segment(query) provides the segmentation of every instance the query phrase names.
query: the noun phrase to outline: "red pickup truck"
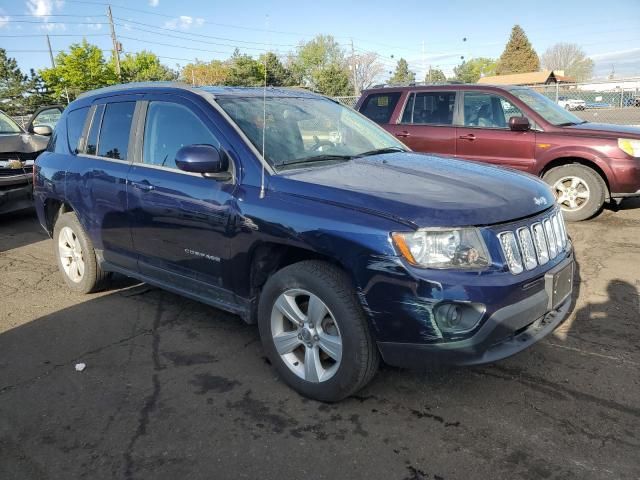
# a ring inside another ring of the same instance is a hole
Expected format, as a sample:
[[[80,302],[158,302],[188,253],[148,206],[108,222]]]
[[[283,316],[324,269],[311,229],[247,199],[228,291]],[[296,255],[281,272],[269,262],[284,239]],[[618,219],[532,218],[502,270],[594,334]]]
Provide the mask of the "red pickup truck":
[[[605,202],[640,195],[640,128],[586,122],[546,97],[526,87],[455,84],[373,88],[363,93],[356,106],[357,110],[398,137],[414,151],[435,153],[511,167],[542,177],[551,187],[568,221],[578,221],[588,219],[597,213]]]

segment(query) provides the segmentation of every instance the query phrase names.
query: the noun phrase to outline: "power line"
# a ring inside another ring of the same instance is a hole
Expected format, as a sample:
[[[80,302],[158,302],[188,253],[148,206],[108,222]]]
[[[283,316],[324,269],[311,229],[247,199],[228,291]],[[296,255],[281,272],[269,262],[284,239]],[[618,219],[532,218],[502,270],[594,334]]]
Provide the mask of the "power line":
[[[82,34],[0,34],[0,37],[7,38],[23,38],[42,37],[46,36],[53,37],[87,37],[106,36],[110,35],[106,33],[102,33],[88,34],[84,33]]]
[[[114,17],[114,19],[124,22],[124,24],[118,23],[116,24],[125,27],[132,25],[139,25],[164,31],[178,33],[181,35],[187,35],[218,40],[230,41],[240,43],[262,45],[271,45],[283,47],[297,47],[297,44],[277,44],[244,40],[240,40],[232,38],[215,36],[204,34],[189,32],[181,32],[171,28],[161,27],[155,25],[129,20],[119,17]],[[137,28],[137,30],[144,31],[143,29]],[[160,33],[158,32],[149,32],[152,33]]]
[[[187,41],[210,44],[212,45],[225,46],[235,48],[242,48],[248,50],[269,51],[268,49],[259,47],[255,47],[244,45],[230,44],[217,42],[213,42],[205,40],[198,38],[191,38],[180,35],[158,32],[141,28],[136,26],[135,32],[143,32],[161,36],[179,39]],[[116,23],[116,25],[121,26],[126,28],[126,24]]]

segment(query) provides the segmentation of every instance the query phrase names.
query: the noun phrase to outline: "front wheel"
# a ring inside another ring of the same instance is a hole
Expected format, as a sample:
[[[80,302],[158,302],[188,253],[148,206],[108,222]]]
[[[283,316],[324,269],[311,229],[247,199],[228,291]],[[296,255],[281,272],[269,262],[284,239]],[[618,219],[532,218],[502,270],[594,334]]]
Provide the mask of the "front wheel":
[[[302,395],[321,401],[331,402],[338,401],[354,393],[370,381],[377,371],[379,355],[353,287],[345,273],[333,265],[319,261],[305,261],[285,267],[269,278],[263,289],[259,303],[258,320],[261,339],[267,356],[287,384]]]
[[[595,215],[602,207],[605,200],[606,186],[599,174],[590,168],[580,164],[570,164],[552,168],[542,177],[551,187],[566,220],[574,222],[585,220]]]

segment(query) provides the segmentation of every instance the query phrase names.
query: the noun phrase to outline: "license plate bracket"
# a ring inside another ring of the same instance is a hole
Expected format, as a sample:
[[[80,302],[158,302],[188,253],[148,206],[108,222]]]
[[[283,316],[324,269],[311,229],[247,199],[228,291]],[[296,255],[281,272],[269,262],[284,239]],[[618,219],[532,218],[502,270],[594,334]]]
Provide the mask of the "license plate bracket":
[[[550,271],[545,274],[545,286],[549,299],[548,306],[549,310],[554,310],[568,298],[571,294],[573,289],[574,273],[574,262],[572,260],[567,264],[561,265]]]

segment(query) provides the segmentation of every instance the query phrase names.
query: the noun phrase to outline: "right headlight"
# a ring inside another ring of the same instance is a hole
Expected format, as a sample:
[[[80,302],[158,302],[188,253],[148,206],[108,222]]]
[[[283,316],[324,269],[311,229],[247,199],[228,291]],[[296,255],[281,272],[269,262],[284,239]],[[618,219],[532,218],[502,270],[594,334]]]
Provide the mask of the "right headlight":
[[[437,228],[433,229],[423,229],[413,232],[392,232],[392,239],[397,250],[409,263],[417,267],[443,269],[480,269],[489,265],[491,260],[485,244],[477,228]]]
[[[623,138],[618,138],[618,147],[626,153],[631,156],[636,157],[640,157],[640,140]]]

